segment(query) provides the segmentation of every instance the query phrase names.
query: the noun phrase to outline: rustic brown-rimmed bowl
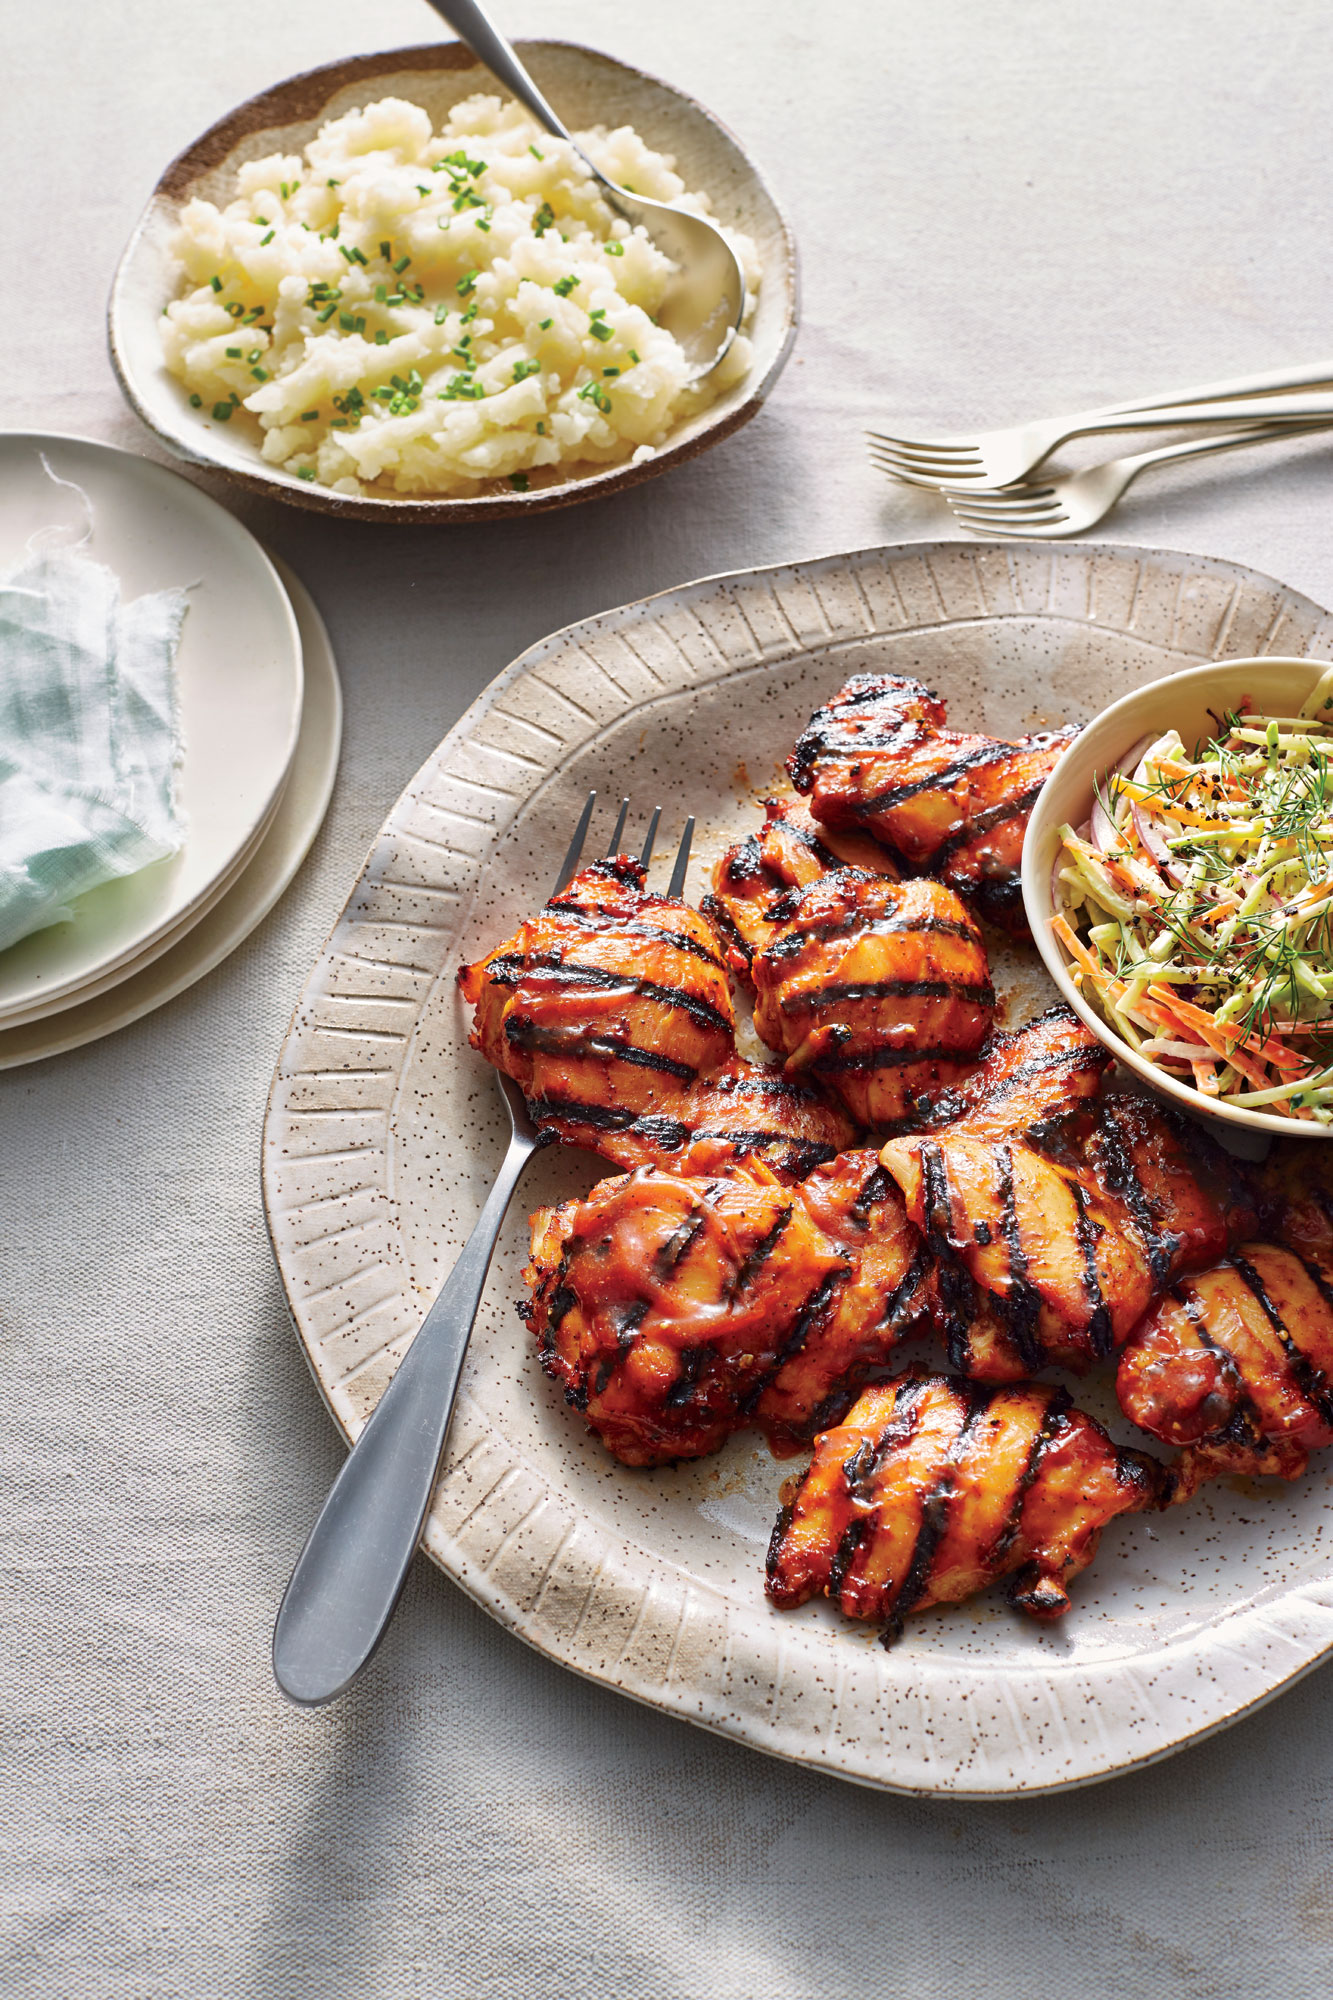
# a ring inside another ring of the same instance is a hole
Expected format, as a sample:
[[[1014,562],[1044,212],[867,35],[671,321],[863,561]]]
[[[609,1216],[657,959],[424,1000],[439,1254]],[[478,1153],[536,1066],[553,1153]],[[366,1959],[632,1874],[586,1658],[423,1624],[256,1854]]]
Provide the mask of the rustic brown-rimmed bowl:
[[[650,146],[674,155],[686,184],[709,192],[717,218],[754,239],[764,271],[750,333],[755,357],[749,373],[703,412],[682,423],[668,444],[644,464],[585,469],[557,485],[459,498],[338,494],[264,463],[258,445],[192,408],[183,387],[164,367],[159,330],[163,308],[176,293],[177,273],[171,246],[182,206],[197,195],[225,205],[241,163],[280,151],[299,151],[326,121],[391,94],[420,104],[438,125],[458,101],[476,92],[500,90],[490,74],[463,45],[451,42],[358,56],[296,76],[251,99],[199,137],[163,174],[119,264],[108,305],[112,363],[133,409],[169,450],[188,462],[220,470],[249,490],[345,518],[430,523],[520,515],[616,493],[687,460],[735,432],[755,414],[782,370],[795,337],[798,298],[795,245],[789,226],[764,178],[733,135],[692,98],[639,70],[576,44],[532,40],[516,45],[537,82],[572,129],[632,124]]]

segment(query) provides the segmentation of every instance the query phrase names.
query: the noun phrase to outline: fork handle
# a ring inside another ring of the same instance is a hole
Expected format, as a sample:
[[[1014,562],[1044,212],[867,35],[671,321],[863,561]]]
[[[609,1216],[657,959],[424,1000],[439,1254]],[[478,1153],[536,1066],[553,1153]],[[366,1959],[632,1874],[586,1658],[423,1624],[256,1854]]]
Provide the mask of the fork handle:
[[[1088,411],[1060,419],[1061,430],[1044,455],[1048,456],[1059,444],[1077,436],[1105,434],[1129,429],[1176,428],[1193,424],[1216,424],[1223,421],[1249,421],[1259,424],[1333,420],[1333,393],[1292,395],[1214,403],[1181,404],[1105,412]]]
[[[1170,461],[1246,447],[1284,438],[1304,435],[1333,429],[1333,421],[1312,422],[1272,425],[1182,442],[1119,460],[1119,464],[1126,477],[1126,486],[1149,467]]]
[[[1158,409],[1166,406],[1250,397],[1268,393],[1306,388],[1333,387],[1333,357],[1315,363],[1292,366],[1189,388],[1170,394],[1159,395],[1106,406],[1099,414],[1109,415],[1133,411]]]
[[[509,41],[494,24],[477,0],[429,0],[430,5],[504,88],[552,135],[567,140],[598,180],[605,179],[543,96]]]
[[[451,1416],[464,1356],[505,1210],[537,1141],[516,1132],[477,1224],[336,1479],[293,1572],[278,1613],[273,1640],[273,1670],[280,1688],[294,1702],[311,1707],[341,1693],[372,1656],[390,1621],[424,1525]]]

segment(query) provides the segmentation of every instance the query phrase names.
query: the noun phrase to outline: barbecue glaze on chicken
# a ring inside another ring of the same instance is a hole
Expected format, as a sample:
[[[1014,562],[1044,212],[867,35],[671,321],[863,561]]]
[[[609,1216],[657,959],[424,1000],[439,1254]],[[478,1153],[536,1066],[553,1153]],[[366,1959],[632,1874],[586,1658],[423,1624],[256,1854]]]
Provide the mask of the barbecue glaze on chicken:
[[[1069,1607],[1068,1584],[1092,1562],[1104,1526],[1117,1515],[1157,1508],[1171,1496],[1171,1473],[1146,1455],[1117,1448],[1095,1421],[1071,1407],[1065,1391],[1032,1383],[1006,1388],[932,1375],[908,1375],[866,1390],[842,1424],[817,1438],[812,1464],[778,1517],[768,1555],[766,1593],[781,1608],[795,1607],[822,1592],[848,1616],[884,1623],[886,1643],[898,1635],[908,1614],[968,1596],[1009,1575],[1011,1601],[1037,1619],[1054,1619]]]
[[[1016,936],[1025,932],[1019,875],[1024,831],[1035,798],[1076,729],[1042,732],[1011,742],[945,729],[946,705],[917,680],[892,675],[857,675],[811,718],[787,764],[797,790],[810,796],[812,816],[823,826],[868,832],[895,856],[906,873],[928,873],[969,900],[980,915]]]
[[[1124,1413],[1138,1426],[1166,1443],[1186,1448],[1186,1485],[1228,1471],[1298,1478],[1307,1468],[1309,1450],[1333,1444],[1333,1270],[1276,1243],[1248,1242],[1209,1268],[1181,1278],[1148,1314],[1121,1354],[1116,1390]]]
[[[642,864],[623,856],[587,867],[509,940],[458,976],[463,996],[477,1009],[471,1042],[521,1086],[536,1122],[556,1137],[598,1152],[625,1169],[658,1161],[708,1173],[754,1154],[795,1176],[849,1144],[854,1134],[847,1117],[804,1082],[746,1062],[734,1054],[734,1012],[720,941],[708,921],[681,901],[646,892]]]
[[[1255,1225],[1256,1211],[1235,1164],[1188,1122],[1145,1098],[1113,1092],[1075,1106],[1064,1117],[1030,1125],[1027,1137],[971,1131],[967,1118],[936,1133],[888,1142],[879,1156],[904,1193],[909,1217],[925,1234],[937,1261],[942,1334],[953,1365],[976,1380],[1017,1381],[1052,1363],[1082,1371],[1123,1344],[1153,1299],[1183,1271],[1206,1264]]]
[[[702,898],[701,906],[726,942],[728,962],[742,983],[749,984],[751,958],[780,934],[796,893],[828,874],[847,866],[896,880],[899,871],[885,851],[869,835],[818,826],[803,799],[770,798],[763,801],[766,815],[764,828],[727,850],[713,871],[713,893]]]
[[[735,1430],[754,1423],[788,1450],[846,1406],[867,1369],[881,1364],[930,1308],[929,1262],[873,1152],[852,1152],[820,1168],[796,1188],[755,1166],[729,1176],[694,1180],[649,1169],[600,1182],[586,1197],[534,1215],[531,1262],[524,1274],[533,1295],[525,1311],[544,1365],[614,1455],[629,1464],[649,1465],[708,1453]]]
[[[788,1072],[812,1076],[841,1100],[859,1125],[890,1128],[912,1118],[914,1105],[964,1077],[991,1027],[996,1001],[982,935],[956,896],[931,880],[896,882],[844,868],[796,894],[780,934],[752,959],[755,1027],[769,1046],[786,1055]]]

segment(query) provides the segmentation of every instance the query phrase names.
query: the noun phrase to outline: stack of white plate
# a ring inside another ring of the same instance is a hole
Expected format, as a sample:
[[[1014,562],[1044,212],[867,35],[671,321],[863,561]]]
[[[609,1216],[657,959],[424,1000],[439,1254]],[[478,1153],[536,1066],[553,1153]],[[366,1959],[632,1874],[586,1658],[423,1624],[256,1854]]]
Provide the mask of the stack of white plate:
[[[124,600],[171,587],[187,587],[189,606],[175,663],[185,743],[179,795],[187,823],[186,843],[178,855],[76,899],[70,920],[35,933],[0,954],[0,1068],[32,1061],[104,1035],[161,1005],[220,962],[269,911],[298,868],[324,816],[335,775],[341,730],[341,695],[328,636],[305,590],[231,515],[174,472],[105,445],[77,438],[13,432],[0,434],[0,570],[19,558],[33,532],[64,524],[76,540],[86,518],[79,496],[47,475],[77,484],[93,507],[93,532],[87,551],[116,572]]]

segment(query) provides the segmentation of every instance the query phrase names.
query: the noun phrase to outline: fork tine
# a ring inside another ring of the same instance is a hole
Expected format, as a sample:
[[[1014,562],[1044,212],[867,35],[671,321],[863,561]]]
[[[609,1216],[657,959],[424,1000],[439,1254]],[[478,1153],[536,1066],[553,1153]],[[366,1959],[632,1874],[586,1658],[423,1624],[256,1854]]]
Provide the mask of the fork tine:
[[[628,814],[630,802],[628,796],[622,797],[619,814],[605,858],[612,859],[620,852],[621,841]]]
[[[553,894],[559,894],[566,886],[577,868],[586,838],[598,792],[594,790],[588,794],[567,853],[556,878]]]
[[[695,816],[690,816],[687,820],[673,869],[668,890],[668,897],[679,898],[683,891],[690,853],[695,823]]]
[[[642,866],[646,869],[650,863],[662,809],[660,805],[654,809],[640,856]]]
[[[953,514],[959,525],[977,534],[1002,537],[1009,534],[1041,536],[1059,532],[1068,523],[1069,517],[1064,511],[1029,519],[1006,519],[994,516],[979,516],[957,508]]]
[[[872,464],[885,475],[902,483],[935,490],[944,484],[951,484],[970,476],[954,469],[942,470],[932,474],[926,474],[908,468],[905,463],[873,450],[870,454]]]
[[[1013,519],[1031,516],[1039,517],[1052,511],[1058,511],[1063,506],[1058,497],[1050,492],[1040,495],[1016,494],[1012,500],[980,494],[974,495],[956,489],[942,488],[942,495],[951,506],[955,503],[973,512],[1001,519]]]
[[[975,445],[968,441],[935,440],[903,437],[868,431],[864,434],[874,443],[896,450],[926,453],[932,455],[974,457],[978,456]]]

